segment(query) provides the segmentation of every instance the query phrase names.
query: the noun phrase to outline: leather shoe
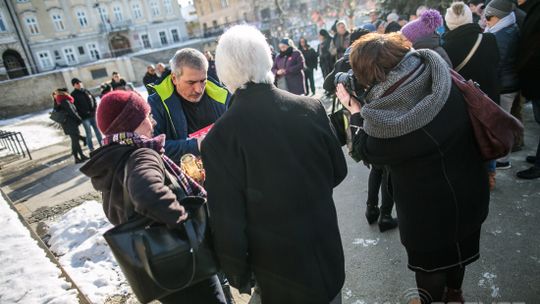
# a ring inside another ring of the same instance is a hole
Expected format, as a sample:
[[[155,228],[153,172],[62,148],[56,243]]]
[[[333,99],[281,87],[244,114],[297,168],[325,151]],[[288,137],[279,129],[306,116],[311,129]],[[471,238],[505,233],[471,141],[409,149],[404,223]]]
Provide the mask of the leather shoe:
[[[393,217],[389,214],[381,214],[378,223],[380,231],[380,232],[384,232],[395,228],[398,226],[398,220],[395,218],[391,218]]]
[[[380,213],[379,207],[376,205],[371,204],[367,204],[365,215],[367,220],[370,225],[376,222],[379,217]]]
[[[536,156],[527,156],[526,158],[526,162],[533,164],[535,164],[536,160]]]
[[[524,179],[533,179],[540,178],[540,168],[536,167],[531,167],[529,169],[517,172],[517,177]]]

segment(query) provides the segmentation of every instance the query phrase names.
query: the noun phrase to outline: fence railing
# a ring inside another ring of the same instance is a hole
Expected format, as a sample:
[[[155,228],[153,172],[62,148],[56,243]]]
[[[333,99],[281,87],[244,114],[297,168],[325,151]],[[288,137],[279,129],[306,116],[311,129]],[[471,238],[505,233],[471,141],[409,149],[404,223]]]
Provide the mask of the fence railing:
[[[0,150],[6,149],[10,150],[13,154],[21,155],[24,157],[28,156],[31,161],[32,159],[30,152],[23,136],[21,132],[14,132],[10,131],[0,130]]]

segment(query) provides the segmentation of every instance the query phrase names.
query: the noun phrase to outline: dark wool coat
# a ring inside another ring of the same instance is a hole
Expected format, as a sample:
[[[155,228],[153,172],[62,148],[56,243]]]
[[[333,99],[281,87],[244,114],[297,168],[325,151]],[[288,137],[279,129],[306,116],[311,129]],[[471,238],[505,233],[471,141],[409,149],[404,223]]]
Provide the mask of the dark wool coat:
[[[521,44],[518,50],[518,70],[522,94],[528,99],[540,99],[540,1],[532,2],[529,0],[524,4],[533,3],[529,6],[526,6],[527,12],[527,16],[521,29]]]
[[[519,81],[517,73],[517,68],[518,52],[520,37],[519,29],[516,23],[502,29],[494,33],[499,50],[500,59],[498,72],[500,87],[500,94],[510,93],[519,91]]]
[[[309,45],[307,49],[300,47],[300,49],[303,55],[305,60],[305,64],[306,68],[311,69],[317,69],[318,61],[318,57],[317,52],[311,47]]]
[[[268,84],[248,84],[247,88],[237,90],[231,107],[217,122],[202,144],[202,156],[207,175],[206,183],[216,252],[223,270],[232,285],[238,288],[247,284],[253,271],[261,289],[262,303],[269,304],[293,303],[329,303],[341,290],[344,280],[344,258],[332,192],[348,173],[343,153],[331,129],[324,109],[320,103],[311,98],[293,95]]]
[[[159,78],[156,73],[152,74],[151,74],[147,72],[144,76],[143,79],[143,83],[147,89],[148,95],[150,95],[154,93],[154,89],[153,88],[148,86],[149,84],[153,84],[157,82],[159,79]]]
[[[325,76],[331,71],[335,61],[335,59],[330,52],[330,47],[332,42],[332,38],[327,38],[321,43],[319,43],[317,52],[319,57],[319,61],[323,75],[323,77],[327,77]]]
[[[471,79],[478,83],[483,92],[487,94],[494,102],[499,103],[499,84],[497,72],[500,58],[496,40],[494,35],[490,33],[483,33],[479,25],[470,23],[460,26],[451,31],[445,33],[443,46],[451,61],[454,68],[461,64],[474,45],[480,33],[483,35],[482,40],[477,50],[468,63],[459,72],[466,80]]]
[[[108,219],[114,225],[119,225],[127,220],[123,204],[123,190],[124,168],[127,164],[129,175],[127,181],[129,195],[136,212],[165,224],[172,228],[179,225],[178,220],[185,212],[174,193],[165,183],[165,167],[159,154],[153,150],[146,148],[137,148],[125,145],[111,144],[100,148],[91,153],[91,159],[80,168],[81,172],[90,178],[95,189],[102,192],[103,208]]]
[[[63,130],[66,135],[80,135],[79,126],[82,122],[81,118],[78,114],[75,105],[67,100],[62,100],[60,104],[55,103],[55,109],[62,112],[66,113],[67,119],[61,126]]]
[[[272,68],[272,72],[276,75],[277,70],[282,69],[286,69],[285,77],[287,85],[288,91],[294,94],[301,95],[305,94],[304,69],[305,65],[304,62],[304,58],[300,51],[294,48],[290,56],[280,54],[275,58],[274,63]],[[282,76],[275,76],[278,77],[284,77]]]
[[[71,95],[74,99],[74,104],[76,108],[78,113],[82,120],[95,117],[95,113],[97,106],[94,96],[86,89],[82,88],[80,89],[76,89],[71,92]]]
[[[395,138],[381,139],[368,136],[362,129],[353,140],[354,149],[359,153],[361,159],[371,164],[385,165],[389,171],[399,224],[401,241],[408,251],[417,252],[431,252],[455,246],[457,242],[478,231],[488,214],[489,192],[487,171],[481,158],[472,129],[465,102],[459,90],[453,85],[449,98],[442,109],[433,120],[421,129]],[[351,125],[362,125],[360,114],[354,114],[351,120]]]

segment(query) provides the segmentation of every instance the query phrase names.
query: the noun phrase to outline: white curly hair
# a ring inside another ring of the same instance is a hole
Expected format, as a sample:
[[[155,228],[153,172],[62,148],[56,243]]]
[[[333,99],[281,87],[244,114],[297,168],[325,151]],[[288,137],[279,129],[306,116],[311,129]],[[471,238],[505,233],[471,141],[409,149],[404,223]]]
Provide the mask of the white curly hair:
[[[273,63],[270,48],[263,34],[253,26],[245,25],[238,25],[232,27],[223,34],[220,38],[216,49],[215,58],[217,74],[219,78],[232,93],[249,82],[258,83],[266,83],[270,84],[274,82],[274,76],[271,70]]]

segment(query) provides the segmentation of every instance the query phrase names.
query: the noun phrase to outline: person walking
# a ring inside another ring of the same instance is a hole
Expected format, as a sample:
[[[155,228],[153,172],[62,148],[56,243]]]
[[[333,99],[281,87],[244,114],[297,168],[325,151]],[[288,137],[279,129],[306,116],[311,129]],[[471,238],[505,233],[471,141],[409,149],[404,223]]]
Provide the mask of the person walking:
[[[206,58],[200,51],[190,48],[185,48],[176,52],[170,61],[171,73],[163,75],[161,82],[153,86],[157,93],[149,96],[148,99],[156,125],[154,129],[155,135],[166,134],[165,154],[178,163],[183,155],[189,153],[200,156],[200,143],[203,138],[189,138],[189,134],[212,125],[225,111],[226,105],[230,97],[228,91],[215,81],[207,77],[208,62]]]
[[[263,34],[253,27],[239,24],[227,30],[219,39],[216,51],[216,64],[218,76],[234,95],[234,101],[228,110],[218,121],[202,143],[202,157],[207,176],[206,183],[215,248],[220,264],[232,285],[242,291],[250,290],[253,273],[260,288],[261,302],[265,304],[298,303],[341,303],[340,293],[345,277],[343,252],[335,207],[332,196],[333,189],[346,177],[347,167],[342,150],[332,130],[323,106],[314,99],[289,93],[275,88],[269,47]]]
[[[74,104],[81,119],[82,119],[82,123],[85,130],[86,140],[86,144],[90,151],[94,151],[92,136],[92,130],[93,130],[100,147],[101,145],[102,137],[100,132],[97,126],[95,118],[95,113],[97,106],[95,98],[88,90],[84,88],[83,83],[77,78],[73,78],[71,82],[74,88],[74,90],[70,93],[74,100]]]
[[[305,62],[305,66],[306,66],[304,70],[305,74],[305,80],[306,96],[309,92],[311,88],[312,95],[315,95],[316,91],[314,77],[314,72],[317,68],[318,62],[318,56],[314,49],[309,45],[304,37],[299,39],[300,50],[304,56]]]
[[[500,58],[498,46],[494,34],[485,32],[480,27],[478,23],[473,22],[473,14],[469,6],[462,2],[455,2],[446,10],[445,19],[449,31],[444,34],[443,38],[444,42],[442,46],[448,55],[455,70],[466,79],[470,79],[478,83],[482,91],[488,95],[495,103],[500,104],[498,70]],[[494,189],[496,184],[496,162],[494,160],[487,163],[489,177],[490,189]]]
[[[115,226],[125,223],[129,218],[124,205],[124,191],[128,196],[134,212],[151,218],[157,222],[165,224],[171,229],[178,229],[189,216],[181,203],[181,199],[190,196],[206,197],[206,191],[188,176],[170,159],[164,155],[165,135],[152,137],[155,123],[150,114],[151,110],[148,104],[138,93],[120,90],[109,93],[101,101],[97,110],[97,118],[98,126],[105,136],[103,147],[95,151],[90,160],[79,170],[90,178],[94,187],[102,193],[104,212],[110,222]],[[164,304],[191,303],[226,304],[221,286],[216,274],[184,289],[174,292],[158,300]],[[176,193],[168,185],[166,175],[176,179],[180,187]],[[123,189],[124,172],[127,172],[126,183],[127,189]]]
[[[78,113],[74,103],[74,99],[67,91],[67,89],[57,89],[51,94],[54,101],[54,109],[64,113],[66,117],[66,121],[60,124],[65,134],[69,136],[71,141],[71,153],[75,159],[75,163],[81,163],[89,159],[87,156],[83,154],[79,141],[86,143],[86,139],[80,135],[79,126],[81,124],[82,120]]]
[[[306,94],[306,90],[304,80],[304,58],[301,52],[296,49],[292,41],[288,38],[283,38],[279,43],[280,52],[275,59],[272,67],[272,71],[276,78],[277,87],[281,89],[297,95],[302,95]]]
[[[374,33],[363,36],[353,44],[350,57],[352,69],[359,84],[367,89],[364,106],[339,83],[336,93],[340,101],[351,113],[351,131],[353,135],[351,156],[357,161],[386,166],[389,172],[398,219],[401,241],[407,252],[409,269],[415,272],[415,277],[422,303],[443,302],[464,302],[461,290],[466,266],[478,259],[481,227],[488,214],[489,195],[488,178],[473,131],[466,104],[461,92],[453,83],[448,65],[437,53],[428,49],[414,50],[408,40],[398,33],[384,35]]]
[[[147,67],[147,71],[144,76],[143,79],[143,83],[147,91],[148,95],[155,93],[155,92],[151,86],[148,85],[153,84],[159,79],[159,78],[156,73],[154,65],[148,65]]]
[[[531,101],[536,122],[540,124],[540,87],[539,89],[540,80],[540,1],[526,0],[521,6],[527,13],[522,29],[521,43],[518,49],[518,63],[517,68],[520,81],[520,86],[524,97]],[[530,155],[526,157],[526,161],[534,166],[527,169],[517,172],[517,177],[524,179],[535,179],[540,178],[540,135],[535,155]]]
[[[487,5],[485,9],[485,17],[487,25],[485,32],[492,33],[495,35],[500,57],[498,72],[499,83],[500,105],[506,112],[510,113],[514,101],[519,92],[519,81],[517,73],[517,55],[520,37],[515,15],[513,11],[513,2],[506,0],[492,0]],[[511,169],[510,154],[497,160],[496,165],[496,169]]]
[[[323,76],[325,79],[332,69],[335,61],[335,57],[331,54],[330,50],[332,46],[332,38],[326,29],[321,29],[319,32],[319,43],[317,52],[319,57],[319,62]]]

